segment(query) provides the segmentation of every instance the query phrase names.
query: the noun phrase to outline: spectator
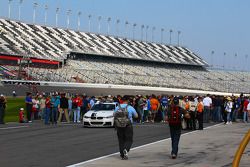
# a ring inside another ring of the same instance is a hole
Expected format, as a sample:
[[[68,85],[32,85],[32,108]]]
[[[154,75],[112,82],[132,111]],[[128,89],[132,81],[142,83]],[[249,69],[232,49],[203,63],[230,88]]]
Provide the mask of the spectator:
[[[244,123],[249,122],[250,116],[250,96],[248,99],[249,102],[247,106],[247,115],[246,113],[248,120]]]
[[[141,96],[142,95],[138,95],[137,107],[137,111],[138,115],[140,115],[139,121],[140,123],[144,123],[143,116],[144,118],[144,112],[143,108],[144,104],[143,99]]]
[[[243,122],[247,123],[248,121],[248,114],[247,107],[249,103],[249,101],[247,97],[244,97],[243,108]]]
[[[51,99],[51,109],[52,107],[51,114],[51,120],[52,124],[57,124],[57,119],[58,115],[57,117],[59,111],[60,105],[60,95],[59,97],[58,93],[54,93],[52,98]]]
[[[20,108],[19,113],[19,123],[27,123],[26,119],[25,121],[24,113],[24,109],[22,108]]]
[[[128,115],[129,121],[130,119],[130,124],[127,126],[123,128],[124,127],[117,127],[117,133],[119,145],[120,157],[125,160],[128,159],[128,152],[129,152],[133,142],[133,127],[132,125],[133,121],[133,117],[136,118],[138,117],[138,114],[137,114],[135,109],[130,105],[128,103],[129,100],[127,96],[124,96],[123,99],[123,104],[120,105],[121,108],[127,108]],[[118,106],[115,110],[115,112],[117,112],[119,108]]]
[[[203,118],[204,106],[202,100],[202,99],[200,96],[198,99],[198,103],[196,108],[197,112],[197,117],[198,123],[199,125],[198,130],[203,130]]]
[[[5,97],[4,97],[2,93],[0,96],[0,124],[5,124],[4,120],[6,105],[7,101]]]
[[[92,108],[94,106],[95,102],[95,96],[92,96],[90,100],[90,107]]]
[[[162,117],[162,122],[165,122],[165,117],[167,112],[168,106],[168,97],[165,95],[163,95],[161,99],[161,103],[162,111],[161,109]]]
[[[33,106],[32,99],[32,94],[29,92],[28,91],[26,98],[25,99],[27,114],[27,119],[29,123],[33,122],[31,121],[32,107]]]
[[[68,114],[68,99],[65,97],[65,93],[62,93],[61,96],[60,103],[60,107],[59,114],[60,112],[59,117],[57,122],[59,123],[60,121],[61,123],[62,115],[64,113],[67,123],[71,123],[70,122]]]
[[[41,95],[39,96],[41,97],[39,103],[40,107],[40,111],[39,114],[41,118],[42,121],[44,119],[45,111],[46,113],[45,109],[46,111],[45,100],[46,100],[44,94],[43,96]]]
[[[16,99],[17,94],[16,96],[16,91],[14,89],[12,93],[14,99],[15,97]]]
[[[68,100],[68,108],[69,118],[72,122],[73,118],[73,115],[72,117],[73,112],[72,107],[73,102],[72,101],[72,97],[69,97]]]
[[[171,105],[169,110],[167,114],[167,120],[169,124],[171,139],[172,144],[172,148],[171,155],[172,159],[175,159],[177,157],[178,151],[178,147],[181,134],[181,127],[182,129],[181,122],[181,117],[183,113],[184,115],[184,111],[179,105],[179,99],[176,97],[174,97],[173,102]]]
[[[32,106],[33,104],[32,108],[32,112],[31,119],[33,120],[37,120],[38,119],[39,105],[39,101],[37,96],[33,99],[32,100]]]
[[[79,95],[76,95],[76,96],[73,100],[72,106],[74,114],[74,123],[80,123],[80,110],[82,103],[82,101]]]
[[[232,110],[233,106],[232,99],[229,97],[227,97],[226,102],[225,110],[226,114],[225,112],[226,116],[226,124],[232,124],[231,115]]]
[[[204,122],[208,123],[210,119],[211,111],[212,104],[212,100],[209,96],[211,95],[207,94],[207,96],[203,99],[204,111],[203,118],[204,116],[203,120],[204,118]]]
[[[45,101],[45,108],[44,121],[45,125],[49,125],[49,121],[51,109],[51,100],[50,96],[47,96],[46,100]]]
[[[152,93],[152,98],[150,99],[151,113],[151,122],[153,122],[154,124],[155,117],[157,113],[160,106],[159,101],[157,100],[155,95],[153,94]]]

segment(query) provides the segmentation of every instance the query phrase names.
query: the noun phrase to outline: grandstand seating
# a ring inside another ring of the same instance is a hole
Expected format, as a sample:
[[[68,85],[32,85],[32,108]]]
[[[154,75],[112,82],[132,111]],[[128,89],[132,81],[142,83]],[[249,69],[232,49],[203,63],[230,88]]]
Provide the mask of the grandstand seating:
[[[164,45],[165,44],[150,43],[115,37],[62,29],[30,24],[4,19],[0,19],[0,54],[11,56],[26,56],[39,59],[54,60],[61,61],[65,59],[66,63],[62,68],[54,69],[43,67],[43,68],[32,66],[23,68],[24,79],[29,79],[43,81],[72,82],[101,83],[154,86],[160,87],[181,88],[214,91],[237,92],[249,92],[250,88],[250,72],[245,72],[205,70],[206,62],[190,50],[184,47]],[[18,73],[20,67],[11,65],[4,65],[1,70],[9,75]],[[80,59],[73,57],[67,57],[68,53],[82,53],[86,57]],[[111,58],[109,59],[95,58],[97,55]],[[119,58],[126,58],[125,62]],[[6,75],[0,75],[4,78]]]
[[[28,24],[11,20],[4,19],[0,19],[0,28],[1,26],[0,35],[0,53],[15,55],[28,55],[31,57],[55,60],[59,60],[66,59],[66,53],[71,52],[78,52],[88,54],[102,55],[146,60],[153,61],[182,64],[199,65],[203,66],[207,65],[205,61],[185,47],[163,45],[165,44],[150,43],[115,37],[69,30],[58,28],[47,27],[38,25]]]

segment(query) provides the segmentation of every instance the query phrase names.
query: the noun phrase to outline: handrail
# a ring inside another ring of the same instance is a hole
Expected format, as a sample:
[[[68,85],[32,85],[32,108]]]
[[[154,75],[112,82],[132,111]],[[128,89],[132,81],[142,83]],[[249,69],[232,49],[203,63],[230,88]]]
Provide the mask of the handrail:
[[[250,140],[250,128],[249,131],[248,131],[243,139],[240,144],[236,153],[234,157],[233,165],[232,166],[234,167],[238,167],[243,153],[246,147]]]

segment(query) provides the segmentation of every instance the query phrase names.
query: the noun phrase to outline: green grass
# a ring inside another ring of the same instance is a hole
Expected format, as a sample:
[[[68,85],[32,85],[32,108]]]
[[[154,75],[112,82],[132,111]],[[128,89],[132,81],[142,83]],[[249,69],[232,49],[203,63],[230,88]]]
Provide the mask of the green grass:
[[[19,114],[19,110],[20,108],[24,108],[26,112],[25,102],[24,97],[19,98],[7,97],[7,106],[5,112],[5,116],[4,121],[7,122],[18,122],[19,120],[18,116]]]

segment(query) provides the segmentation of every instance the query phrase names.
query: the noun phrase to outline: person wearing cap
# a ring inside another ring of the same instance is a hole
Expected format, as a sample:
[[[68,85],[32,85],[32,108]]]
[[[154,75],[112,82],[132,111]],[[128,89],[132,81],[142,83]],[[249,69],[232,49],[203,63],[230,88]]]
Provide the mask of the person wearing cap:
[[[7,102],[4,96],[1,94],[0,97],[0,124],[4,124],[4,120],[5,112],[6,104]]]
[[[229,97],[227,97],[225,107],[226,117],[227,121],[226,119],[226,124],[232,124],[231,116],[231,112],[233,107],[232,99]]]
[[[171,103],[167,112],[166,121],[168,122],[170,130],[171,139],[172,145],[171,158],[173,159],[177,158],[178,151],[178,147],[181,134],[182,125],[181,124],[182,115],[186,114],[183,108],[179,106],[179,99],[178,97],[174,97],[172,102]]]
[[[136,118],[138,118],[138,115],[135,109],[130,105],[129,104],[129,97],[127,96],[125,96],[121,99],[123,100],[123,104],[120,105],[121,108],[127,108],[128,116],[128,117],[130,120],[131,124],[130,124],[123,128],[119,127],[120,128],[116,127],[118,139],[119,145],[120,156],[123,160],[127,160],[128,158],[128,152],[129,152],[133,142],[133,125],[132,127],[133,121],[133,117]],[[117,106],[114,112],[116,112],[119,110],[119,106]]]
[[[24,108],[20,108],[19,113],[19,123],[27,123],[26,119],[25,121],[24,112]]]

